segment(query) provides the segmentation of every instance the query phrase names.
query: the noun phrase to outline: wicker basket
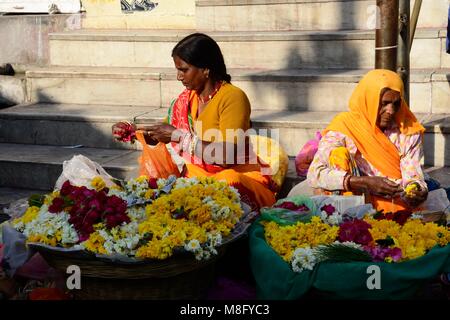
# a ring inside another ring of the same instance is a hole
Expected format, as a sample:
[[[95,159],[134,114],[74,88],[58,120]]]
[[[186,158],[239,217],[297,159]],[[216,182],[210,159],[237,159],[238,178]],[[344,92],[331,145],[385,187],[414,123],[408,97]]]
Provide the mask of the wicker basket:
[[[208,289],[211,285],[214,278],[215,263],[225,252],[227,246],[222,246],[218,248],[218,254],[205,261],[197,261],[192,254],[180,253],[164,260],[143,261],[134,263],[114,262],[109,260],[86,256],[75,256],[70,252],[53,251],[42,247],[35,247],[49,265],[66,274],[67,266],[76,265],[81,269],[81,290],[72,290],[75,299],[104,300],[121,299],[125,300],[146,299],[162,299],[166,300],[179,299],[200,299],[205,298]]]

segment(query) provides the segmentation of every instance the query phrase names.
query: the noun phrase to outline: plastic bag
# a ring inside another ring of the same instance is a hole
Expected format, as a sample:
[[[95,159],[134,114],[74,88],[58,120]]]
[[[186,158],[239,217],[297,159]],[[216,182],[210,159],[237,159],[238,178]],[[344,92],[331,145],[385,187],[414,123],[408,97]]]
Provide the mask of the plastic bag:
[[[278,200],[271,208],[261,208],[261,219],[268,221],[273,221],[280,225],[291,225],[300,222],[304,223],[309,222],[312,216],[317,215],[317,208],[313,200],[307,196],[299,195],[289,197],[282,199]],[[300,210],[295,210],[295,208],[299,208]],[[304,208],[300,208],[300,207],[304,206]]]
[[[77,186],[84,186],[89,187],[93,178],[99,176],[102,178],[108,188],[116,184],[113,182],[114,178],[110,175],[97,163],[82,155],[75,155],[69,160],[63,162],[63,170],[61,174],[57,180],[55,184],[55,189],[60,190],[65,181],[69,181],[72,185]]]
[[[318,149],[319,142],[322,137],[321,133],[317,130],[315,138],[308,141],[302,148],[297,155],[295,159],[295,165],[298,176],[306,176],[310,165]]]
[[[141,157],[139,157],[140,171],[140,175],[144,175],[153,178],[167,178],[171,175],[175,175],[176,177],[180,177],[180,172],[177,165],[174,162],[169,151],[164,143],[159,142],[155,147],[151,147],[146,143],[142,132],[137,130],[136,135],[137,140],[141,143],[143,148]]]

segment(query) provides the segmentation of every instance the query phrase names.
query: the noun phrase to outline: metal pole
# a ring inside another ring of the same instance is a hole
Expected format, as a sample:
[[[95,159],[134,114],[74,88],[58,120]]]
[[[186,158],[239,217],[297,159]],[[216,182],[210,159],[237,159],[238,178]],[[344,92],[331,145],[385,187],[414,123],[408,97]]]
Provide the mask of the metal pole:
[[[397,47],[398,35],[398,20],[399,0],[376,0],[380,15],[380,25],[376,27],[375,52],[375,69],[388,69],[396,72]]]
[[[409,87],[410,65],[410,50],[409,46],[410,36],[410,28],[409,24],[410,12],[410,0],[399,0],[399,33],[398,40],[397,63],[397,72],[402,79],[404,84],[404,97],[405,101],[409,104]]]
[[[414,6],[413,7],[413,11],[411,17],[410,37],[409,45],[410,51],[412,46],[416,28],[420,11],[422,3],[422,0],[415,0]]]

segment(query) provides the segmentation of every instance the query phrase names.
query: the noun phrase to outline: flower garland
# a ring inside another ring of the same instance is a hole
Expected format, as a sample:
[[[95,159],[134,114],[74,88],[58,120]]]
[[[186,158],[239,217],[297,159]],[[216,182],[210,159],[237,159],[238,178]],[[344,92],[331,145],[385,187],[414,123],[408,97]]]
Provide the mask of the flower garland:
[[[175,250],[183,250],[193,253],[198,260],[207,259],[218,253],[216,249],[222,242],[222,237],[227,237],[243,215],[243,211],[240,204],[240,196],[236,189],[227,185],[225,181],[218,181],[213,178],[184,178],[152,179],[143,176],[123,182],[108,189],[101,177],[95,177],[88,186],[73,186],[66,180],[61,189],[45,196],[40,204],[35,200],[22,217],[13,221],[13,226],[26,235],[29,242],[38,242],[53,246],[69,247],[76,246],[96,254],[107,255],[119,254],[140,259],[165,259],[173,255]]]
[[[312,270],[316,264],[324,260],[355,261],[402,262],[423,256],[434,246],[446,246],[450,241],[450,232],[449,227],[430,222],[426,223],[407,212],[400,212],[395,214],[389,213],[385,214],[378,212],[374,214],[367,214],[361,219],[349,217],[336,212],[333,206],[327,205],[320,208],[320,214],[311,218],[309,222],[299,221],[291,225],[282,225],[272,221],[260,221],[264,227],[266,241],[286,262],[290,263],[294,272],[301,272],[305,270]]]

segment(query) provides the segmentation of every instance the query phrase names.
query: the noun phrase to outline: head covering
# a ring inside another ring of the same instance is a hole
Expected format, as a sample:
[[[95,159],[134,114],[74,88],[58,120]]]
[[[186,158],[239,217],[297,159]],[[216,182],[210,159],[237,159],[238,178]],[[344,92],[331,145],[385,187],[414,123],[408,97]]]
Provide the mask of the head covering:
[[[403,81],[396,73],[389,70],[377,69],[367,73],[358,84],[351,96],[349,104],[350,111],[338,114],[324,131],[337,131],[346,135],[352,139],[363,156],[384,175],[391,178],[397,179],[401,178],[400,163],[400,158],[399,153],[396,147],[380,129],[377,125],[378,112],[380,101],[380,96],[383,89],[388,88],[400,92],[401,98],[401,105],[395,116],[395,121],[401,133],[407,135],[425,132],[424,127],[419,123],[414,115],[410,110],[404,99]]]

